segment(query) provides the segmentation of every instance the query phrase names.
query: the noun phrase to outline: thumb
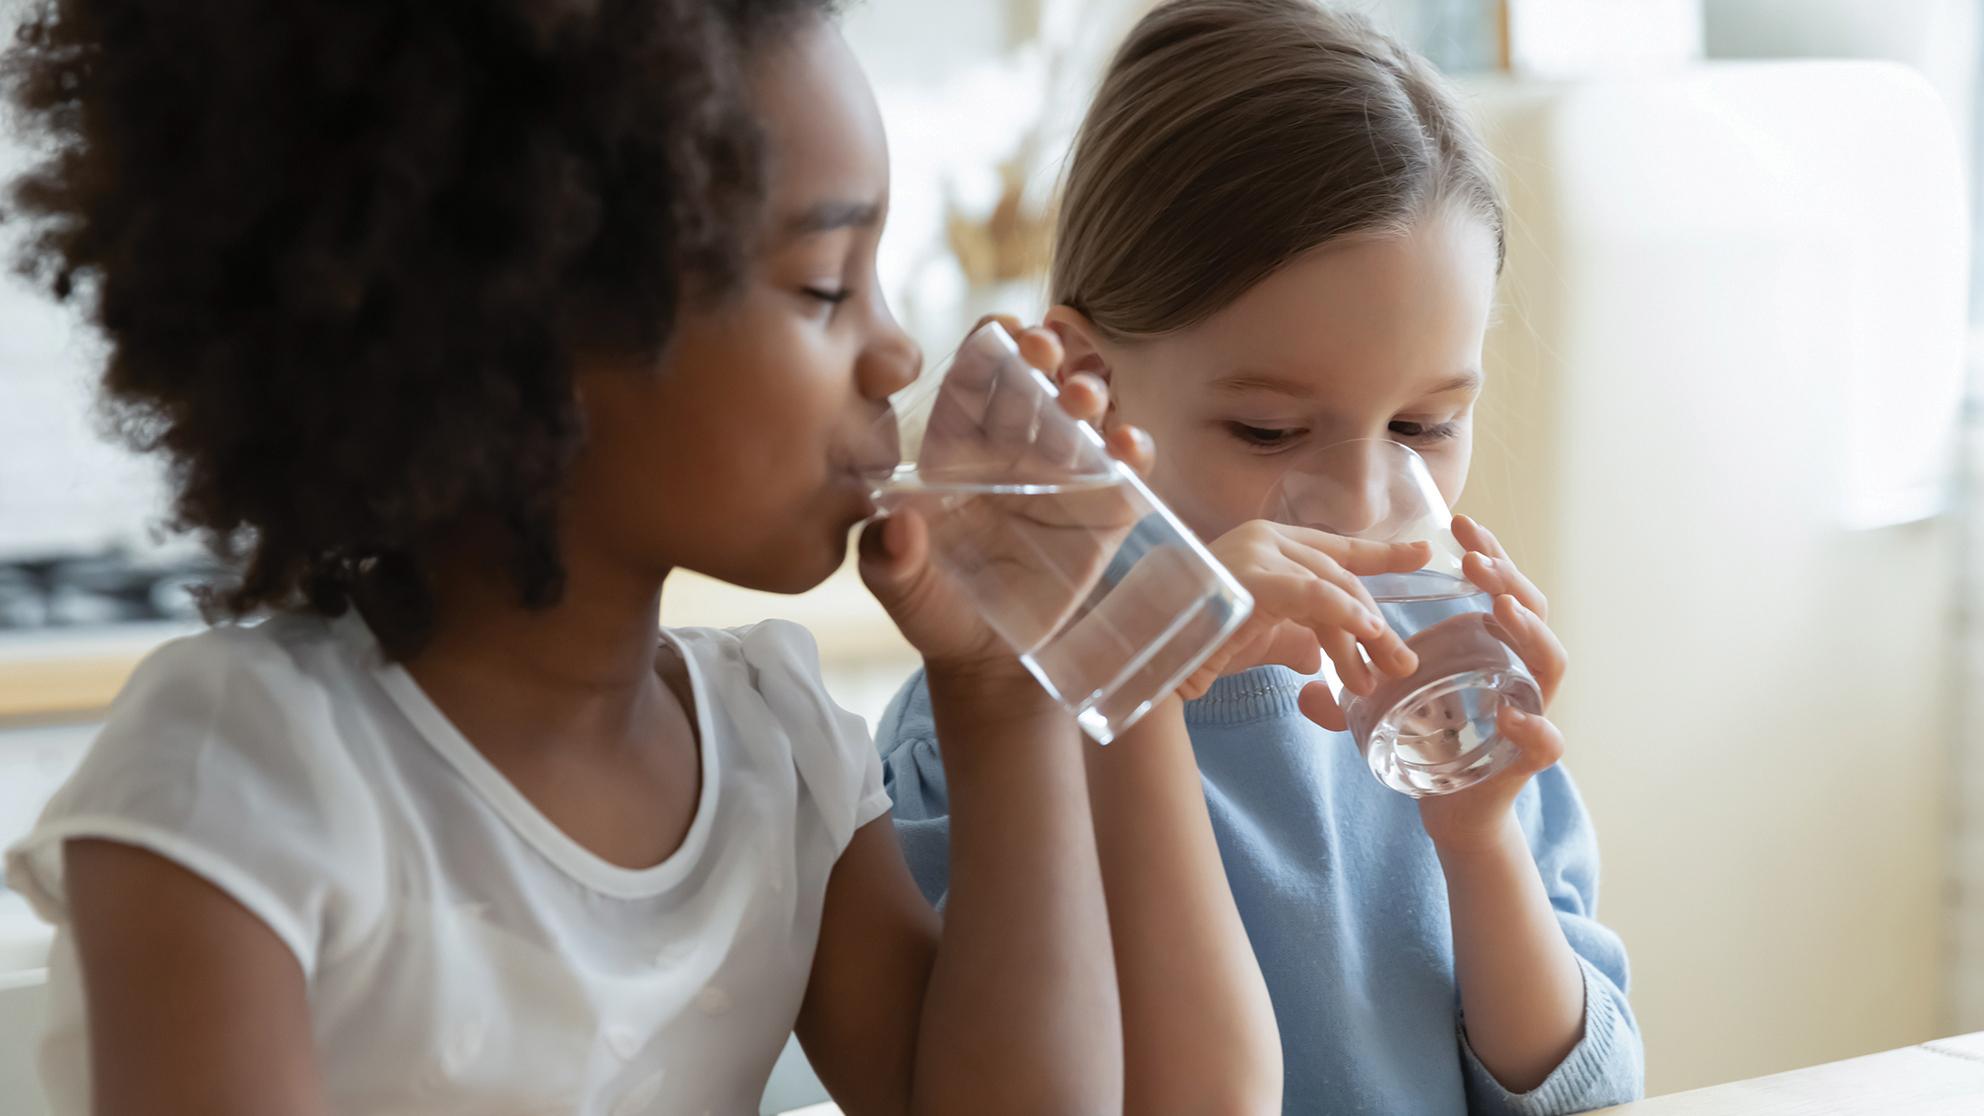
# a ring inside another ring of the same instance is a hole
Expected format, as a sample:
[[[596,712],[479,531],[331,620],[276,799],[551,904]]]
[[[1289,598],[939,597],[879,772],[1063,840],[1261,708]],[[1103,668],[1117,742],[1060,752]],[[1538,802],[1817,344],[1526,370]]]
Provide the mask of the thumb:
[[[1348,730],[1347,719],[1325,683],[1312,681],[1302,689],[1298,696],[1298,708],[1308,718],[1322,727],[1333,732],[1344,732]]]
[[[900,606],[913,597],[927,573],[928,535],[920,516],[906,509],[874,519],[863,527],[859,543],[859,573],[870,591],[884,607],[894,614]]]

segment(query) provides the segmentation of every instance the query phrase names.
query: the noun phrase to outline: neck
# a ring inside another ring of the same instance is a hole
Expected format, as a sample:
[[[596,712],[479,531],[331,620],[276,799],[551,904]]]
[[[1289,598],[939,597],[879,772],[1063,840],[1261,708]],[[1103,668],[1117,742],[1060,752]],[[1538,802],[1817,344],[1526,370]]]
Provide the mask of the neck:
[[[434,567],[435,624],[431,640],[406,666],[424,686],[460,693],[466,687],[486,702],[553,721],[625,709],[654,687],[661,585],[667,571],[637,572],[577,547],[565,547],[566,589],[557,604],[544,609],[526,609],[506,572],[470,558],[443,560]]]

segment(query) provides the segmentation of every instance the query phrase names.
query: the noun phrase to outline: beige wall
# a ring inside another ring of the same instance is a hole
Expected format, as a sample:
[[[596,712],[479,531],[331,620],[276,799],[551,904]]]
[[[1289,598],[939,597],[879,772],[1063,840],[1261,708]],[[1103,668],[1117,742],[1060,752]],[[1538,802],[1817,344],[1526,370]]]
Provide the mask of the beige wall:
[[[1938,522],[1853,531],[1842,524],[1846,381],[1871,365],[1901,388],[1910,361],[1942,358],[1923,336],[1962,328],[1961,223],[1953,153],[1924,116],[1928,95],[1892,72],[1826,70],[1814,75],[1738,72],[1658,83],[1572,89],[1489,87],[1482,102],[1511,186],[1515,222],[1474,481],[1463,506],[1494,525],[1552,595],[1555,625],[1573,653],[1573,675],[1556,711],[1605,849],[1601,913],[1628,941],[1653,1093],[1676,1090],[1923,1040],[1943,1024],[1940,898],[1946,864],[1951,687],[1951,531]],[[1831,175],[1881,176],[1895,191],[1876,212],[1853,212],[1870,194],[1817,197],[1800,184]],[[1904,305],[1869,311],[1861,282],[1910,285]],[[1827,119],[1830,109],[1857,100],[1870,111]]]

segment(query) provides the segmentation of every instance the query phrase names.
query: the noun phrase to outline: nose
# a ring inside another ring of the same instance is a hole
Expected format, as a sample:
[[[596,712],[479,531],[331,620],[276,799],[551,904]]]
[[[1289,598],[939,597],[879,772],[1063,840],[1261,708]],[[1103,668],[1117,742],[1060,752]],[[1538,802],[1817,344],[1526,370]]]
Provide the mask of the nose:
[[[880,328],[875,339],[864,350],[858,362],[856,371],[858,387],[864,397],[876,401],[882,401],[913,382],[921,370],[923,358],[920,347],[883,307],[880,311]]]
[[[1349,536],[1366,536],[1390,517],[1389,473],[1373,449],[1360,446],[1357,451],[1341,454],[1333,466],[1330,481],[1331,497],[1329,510],[1330,528],[1334,533]]]
[[[1352,537],[1370,535],[1392,518],[1391,474],[1380,443],[1337,445],[1294,467],[1281,481],[1281,520]]]

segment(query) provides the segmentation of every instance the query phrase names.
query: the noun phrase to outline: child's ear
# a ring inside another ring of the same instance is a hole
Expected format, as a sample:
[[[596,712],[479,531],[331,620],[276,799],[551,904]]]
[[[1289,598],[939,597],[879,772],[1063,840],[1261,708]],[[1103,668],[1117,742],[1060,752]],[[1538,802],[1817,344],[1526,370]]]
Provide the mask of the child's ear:
[[[1086,373],[1096,376],[1106,384],[1111,382],[1111,372],[1101,333],[1082,313],[1066,305],[1056,305],[1045,314],[1044,325],[1055,333],[1061,342],[1065,353],[1059,374],[1060,382],[1075,373]]]

